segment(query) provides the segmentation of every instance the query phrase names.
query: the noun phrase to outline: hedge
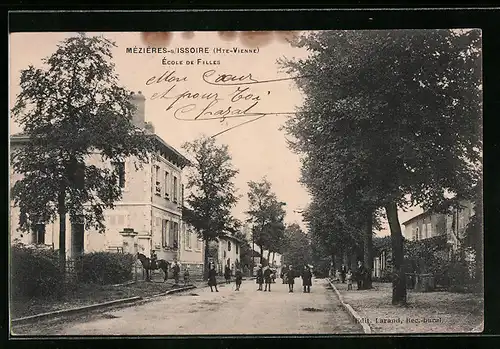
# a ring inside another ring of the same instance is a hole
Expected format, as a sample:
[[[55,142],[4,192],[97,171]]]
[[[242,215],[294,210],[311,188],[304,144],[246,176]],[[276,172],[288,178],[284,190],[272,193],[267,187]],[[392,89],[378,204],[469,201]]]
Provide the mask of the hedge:
[[[18,244],[11,247],[11,295],[16,298],[21,297],[56,297],[60,296],[64,293],[63,280],[59,266],[58,253],[55,251]]]
[[[101,285],[122,283],[131,280],[133,275],[132,271],[135,260],[134,256],[130,254],[117,253],[111,252],[92,252],[94,253],[85,254],[76,261],[76,265],[78,280],[79,282],[88,283],[101,284]]]
[[[97,284],[101,285],[122,283],[131,280],[133,275],[132,271],[135,260],[134,256],[130,254],[103,252],[97,252],[83,255],[75,261],[76,278],[65,278],[68,282],[64,283],[65,279],[60,270],[58,251],[50,249],[21,244],[11,245],[11,296],[15,299],[34,298],[58,298],[69,292],[77,285],[68,281],[76,281],[80,283]]]

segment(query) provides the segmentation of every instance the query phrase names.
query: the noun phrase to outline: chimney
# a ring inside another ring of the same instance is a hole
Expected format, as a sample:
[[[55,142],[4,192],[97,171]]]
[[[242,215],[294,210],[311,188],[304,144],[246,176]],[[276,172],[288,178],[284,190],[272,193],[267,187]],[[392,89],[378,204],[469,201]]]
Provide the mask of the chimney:
[[[155,129],[153,124],[150,122],[146,122],[145,125],[145,129],[151,133],[152,134],[156,133],[155,132]]]
[[[133,112],[132,121],[135,126],[142,129],[145,127],[145,99],[144,95],[142,95],[141,91],[137,91],[139,92],[137,93],[132,92],[130,96],[131,103],[136,107],[136,110]]]

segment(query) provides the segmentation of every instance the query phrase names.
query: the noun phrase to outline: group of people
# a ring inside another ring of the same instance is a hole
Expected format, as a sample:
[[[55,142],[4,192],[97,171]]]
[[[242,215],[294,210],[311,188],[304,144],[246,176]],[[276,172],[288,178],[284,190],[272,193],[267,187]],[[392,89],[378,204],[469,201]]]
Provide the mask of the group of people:
[[[289,291],[291,294],[294,290],[295,278],[302,277],[303,293],[309,293],[312,285],[312,272],[309,266],[304,266],[304,270],[299,274],[294,270],[292,265],[282,267],[281,276],[284,284],[288,284]],[[259,264],[256,275],[256,282],[258,285],[257,291],[271,292],[271,285],[273,282],[273,269],[268,266],[264,267]],[[213,262],[210,266],[208,276],[208,285],[212,292],[219,292],[217,286],[217,272]],[[235,270],[235,291],[239,291],[242,283],[243,275],[241,268],[237,267]],[[224,272],[226,283],[230,283],[231,269],[226,265]]]
[[[208,279],[208,284],[212,293],[215,287],[215,292],[219,292],[217,286],[217,282],[216,278],[217,276],[217,272],[215,268],[215,264],[211,263],[209,268]],[[240,289],[243,277],[243,273],[240,267],[236,267],[235,274],[235,291],[239,291]],[[230,283],[231,274],[231,270],[228,265],[225,268],[224,275],[226,283]]]
[[[180,264],[176,261],[174,261],[172,266],[172,270],[174,279],[176,285],[178,285],[180,280],[180,275],[181,269]],[[156,268],[157,270],[157,262],[158,260],[157,255],[155,250],[151,250],[150,258],[151,264],[151,269],[155,270]],[[190,276],[189,267],[187,264],[184,269],[184,284],[186,285],[191,282],[190,281]]]
[[[296,278],[300,276],[302,279],[303,293],[310,293],[310,289],[312,285],[312,273],[311,268],[307,265],[305,266],[300,274],[294,270],[293,266],[291,265],[288,266],[284,265],[281,271],[281,278],[283,284],[288,284],[289,292],[293,294],[294,283]]]
[[[368,277],[369,277],[368,272],[364,266],[362,261],[358,261],[357,270],[356,268],[355,274],[343,264],[340,269],[336,271],[332,269],[330,276],[332,278],[343,283],[347,283],[347,289],[352,291],[353,287],[353,280],[354,278],[357,284],[357,289],[360,290],[365,287],[365,283]]]

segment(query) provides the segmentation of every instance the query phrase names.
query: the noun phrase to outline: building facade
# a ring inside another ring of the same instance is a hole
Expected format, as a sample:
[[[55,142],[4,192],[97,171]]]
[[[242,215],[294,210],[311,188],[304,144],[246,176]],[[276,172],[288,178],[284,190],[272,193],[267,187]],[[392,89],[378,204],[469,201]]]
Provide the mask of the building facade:
[[[465,237],[467,225],[474,214],[473,203],[468,201],[460,202],[461,208],[455,209],[448,214],[434,213],[426,211],[404,222],[404,237],[408,240],[415,241],[419,241],[440,236],[446,236],[448,245],[454,250],[457,250],[460,245],[460,241]]]
[[[447,214],[439,213],[434,213],[427,211],[413,217],[407,221],[403,222],[404,230],[403,234],[405,239],[411,241],[421,241],[431,239],[445,238],[447,248],[443,251],[450,258],[459,248],[463,239],[465,238],[467,225],[474,214],[473,203],[469,201],[461,201],[461,209],[455,209],[451,212]],[[392,252],[390,247],[381,250],[379,255],[374,257],[374,266],[372,274],[373,277],[379,278],[390,272],[391,268],[391,258]]]
[[[241,241],[233,236],[229,234],[224,235],[219,237],[218,240],[218,262],[217,264],[219,273],[223,273],[223,272],[228,265],[234,274],[235,268],[240,265],[240,255]]]
[[[130,158],[120,163],[104,163],[98,153],[92,154],[85,162],[86,166],[92,165],[114,169],[118,175],[118,184],[122,191],[122,199],[115,203],[115,208],[104,211],[105,234],[92,230],[85,230],[82,224],[71,224],[68,217],[66,224],[66,255],[71,258],[83,252],[106,251],[124,251],[124,240],[121,233],[125,228],[134,230],[134,248],[128,251],[136,251],[149,256],[152,250],[156,251],[159,259],[184,261],[194,265],[203,264],[202,245],[182,220],[183,193],[182,176],[182,169],[189,164],[188,160],[156,134],[152,125],[145,122],[145,97],[140,93],[130,96],[137,108],[133,118],[134,125],[145,130],[155,141],[158,151],[152,157],[153,161],[138,169],[135,168],[134,159]],[[18,230],[19,211],[11,202],[11,240],[19,240],[25,243],[31,243],[59,248],[59,223],[57,219],[53,222],[40,223],[34,226],[31,232],[23,233]],[[28,140],[26,136],[15,135],[11,137],[11,152]],[[11,186],[22,177],[11,169]]]

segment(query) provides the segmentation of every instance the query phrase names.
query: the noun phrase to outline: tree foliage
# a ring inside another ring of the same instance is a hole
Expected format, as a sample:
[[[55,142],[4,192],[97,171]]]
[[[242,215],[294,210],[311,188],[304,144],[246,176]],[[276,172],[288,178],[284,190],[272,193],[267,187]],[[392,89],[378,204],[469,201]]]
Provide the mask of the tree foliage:
[[[236,205],[238,198],[233,181],[238,171],[233,167],[227,145],[218,145],[214,139],[204,136],[191,142],[186,142],[183,147],[193,160],[193,164],[187,176],[187,188],[190,192],[185,201],[187,206],[183,211],[183,219],[195,228],[200,238],[204,239],[206,252],[208,247],[208,242],[213,241],[225,233],[238,231],[239,223],[232,215],[231,210]],[[205,275],[208,271],[208,253],[205,253]]]
[[[294,223],[287,226],[285,230],[286,242],[286,249],[283,255],[284,264],[289,265],[291,264],[297,268],[300,268],[312,262],[312,257],[311,242],[309,237],[303,231],[298,224]]]
[[[328,227],[333,234],[341,234],[338,238],[329,239],[334,245],[346,237],[356,240],[356,235],[347,233],[349,226],[359,230],[358,218],[381,208],[385,210],[391,231],[394,268],[400,277],[394,281],[393,303],[404,303],[407,299],[402,275],[403,257],[403,239],[396,209],[418,204],[425,209],[441,211],[453,203],[444,193],[454,193],[456,200],[470,197],[470,189],[480,178],[482,135],[481,130],[481,102],[480,31],[422,30],[400,30],[395,31],[326,31],[304,35],[297,45],[308,49],[311,54],[308,58],[300,60],[281,60],[282,66],[290,73],[304,77],[295,81],[306,97],[304,103],[295,116],[289,118],[286,128],[295,139],[290,144],[294,150],[304,155],[302,172],[304,181],[310,190],[315,204],[313,212],[327,211],[314,218],[319,231]]]
[[[284,239],[284,232],[285,228],[284,223],[285,212],[284,207],[286,203],[278,201],[276,195],[272,190],[270,182],[264,178],[259,182],[250,181],[248,184],[249,188],[248,194],[249,206],[249,210],[246,212],[248,216],[248,222],[253,223],[252,232],[254,241],[262,250],[265,249],[271,252],[281,252]],[[263,257],[261,254],[261,262]]]
[[[152,140],[141,130],[132,125],[131,118],[135,108],[130,99],[131,92],[120,86],[111,61],[114,43],[103,37],[89,37],[83,34],[61,41],[55,53],[43,60],[44,65],[40,68],[31,66],[21,71],[20,87],[21,91],[11,112],[14,119],[22,128],[28,141],[12,153],[13,170],[24,176],[12,187],[12,198],[20,210],[20,228],[26,230],[32,223],[46,223],[54,220],[57,214],[69,214],[72,221],[83,219],[87,228],[94,227],[100,231],[104,231],[103,216],[104,209],[113,208],[113,203],[121,198],[122,192],[117,183],[117,173],[104,164],[111,161],[120,162],[132,157],[137,168],[147,161],[150,151],[154,149]],[[101,157],[103,166],[85,164],[89,157],[97,152]]]

